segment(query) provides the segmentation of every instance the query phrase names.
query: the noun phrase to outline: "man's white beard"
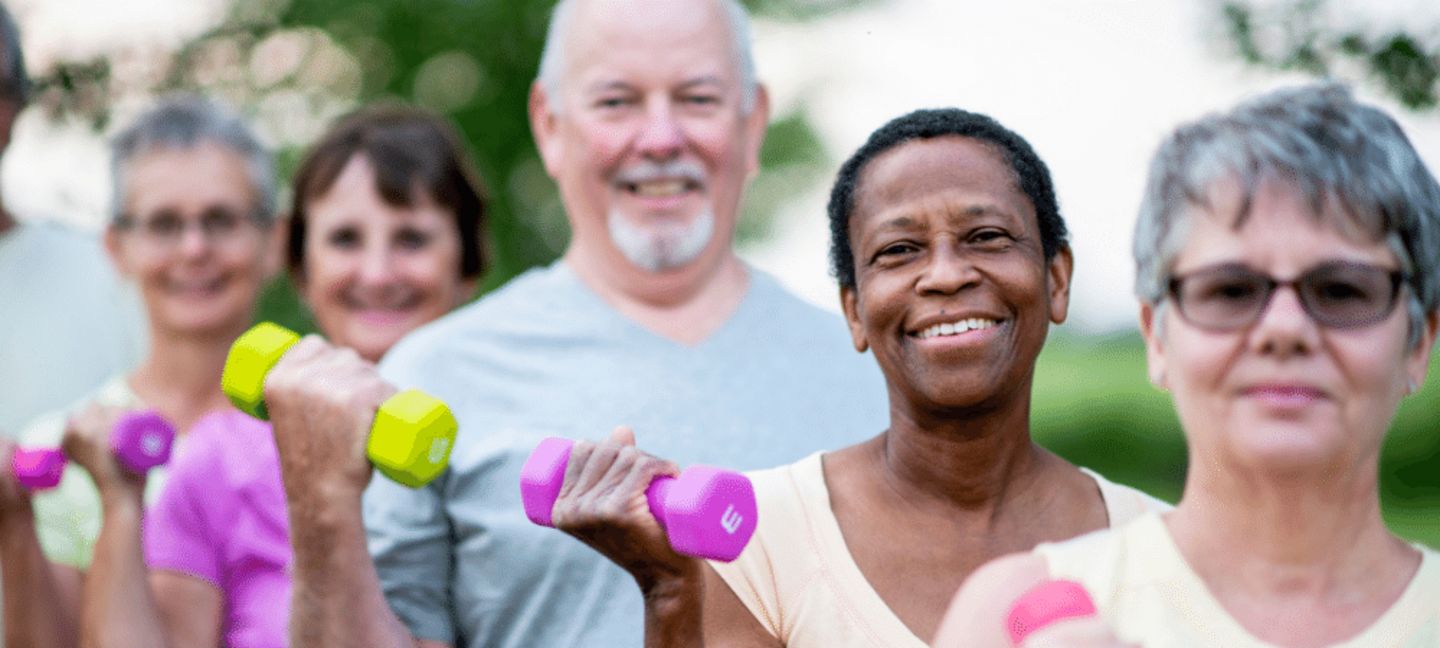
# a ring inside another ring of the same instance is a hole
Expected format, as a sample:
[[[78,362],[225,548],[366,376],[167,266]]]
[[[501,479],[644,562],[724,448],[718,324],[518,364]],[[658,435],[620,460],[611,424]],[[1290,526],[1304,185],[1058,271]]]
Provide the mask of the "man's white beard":
[[[688,223],[676,223],[666,222],[647,227],[636,226],[618,211],[612,210],[607,217],[607,227],[612,243],[630,263],[648,272],[657,273],[680,268],[692,262],[704,251],[714,234],[715,228],[715,216],[712,210],[707,209]]]

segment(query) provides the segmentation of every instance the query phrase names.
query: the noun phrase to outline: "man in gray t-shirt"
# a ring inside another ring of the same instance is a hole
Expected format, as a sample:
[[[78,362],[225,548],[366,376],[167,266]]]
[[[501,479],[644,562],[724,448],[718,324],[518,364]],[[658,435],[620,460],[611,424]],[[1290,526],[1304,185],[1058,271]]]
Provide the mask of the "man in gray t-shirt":
[[[702,463],[744,470],[788,464],[819,450],[846,446],[881,432],[888,423],[886,388],[872,358],[856,353],[843,320],[805,304],[735,257],[732,240],[745,184],[755,172],[768,116],[767,92],[755,81],[747,16],[736,0],[563,0],[555,11],[529,108],[534,136],[546,170],[558,183],[574,236],[560,263],[519,277],[493,295],[423,328],[392,350],[380,370],[391,383],[428,391],[449,403],[461,426],[446,475],[417,491],[374,479],[343,431],[368,429],[344,385],[375,382],[351,363],[344,376],[323,373],[334,352],[313,343],[272,371],[290,375],[265,393],[277,434],[285,473],[307,475],[303,489],[288,483],[295,574],[292,641],[298,645],[381,645],[545,647],[642,645],[643,594],[632,577],[571,537],[527,522],[519,501],[519,467],[543,436],[602,439],[619,423],[633,427],[641,449],[683,465]],[[300,410],[335,412],[323,425],[299,425]]]

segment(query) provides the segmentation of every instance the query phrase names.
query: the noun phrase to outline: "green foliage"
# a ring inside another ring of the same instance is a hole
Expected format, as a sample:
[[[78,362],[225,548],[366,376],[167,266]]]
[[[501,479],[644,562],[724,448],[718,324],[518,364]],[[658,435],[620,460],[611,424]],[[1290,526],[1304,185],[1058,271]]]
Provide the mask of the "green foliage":
[[[1187,457],[1184,437],[1169,397],[1148,382],[1143,341],[1135,331],[1079,340],[1065,335],[1057,328],[1040,357],[1035,376],[1032,428],[1036,441],[1069,460],[1174,503],[1183,491]],[[1403,537],[1440,548],[1440,424],[1440,389],[1432,379],[1426,387],[1403,401],[1388,435],[1381,456],[1380,487],[1384,515],[1392,530]]]
[[[1330,0],[1290,0],[1278,3],[1261,3],[1254,0],[1228,0],[1220,4],[1220,15],[1236,55],[1249,64],[1279,70],[1298,71],[1321,77],[1334,76],[1343,64],[1359,64],[1392,96],[1412,110],[1430,110],[1440,105],[1440,44],[1433,39],[1427,44],[1422,31],[1413,24],[1395,27],[1377,34],[1360,25],[1330,25],[1325,12]],[[1429,17],[1431,33],[1440,19],[1438,13]]]

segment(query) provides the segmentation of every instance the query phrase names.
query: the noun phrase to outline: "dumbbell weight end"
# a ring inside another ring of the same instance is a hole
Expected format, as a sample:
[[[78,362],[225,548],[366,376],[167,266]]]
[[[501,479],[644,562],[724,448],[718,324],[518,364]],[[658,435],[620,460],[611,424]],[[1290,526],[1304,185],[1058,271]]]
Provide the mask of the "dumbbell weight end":
[[[260,420],[269,420],[263,397],[263,391],[265,376],[286,352],[300,340],[299,335],[281,326],[268,322],[261,322],[236,339],[228,353],[222,378],[222,390],[238,409]]]
[[[1022,594],[1011,607],[1006,618],[1006,631],[1013,645],[1019,646],[1028,635],[1052,623],[1067,619],[1092,616],[1097,613],[1094,604],[1083,586],[1073,581],[1053,580],[1041,583]]]

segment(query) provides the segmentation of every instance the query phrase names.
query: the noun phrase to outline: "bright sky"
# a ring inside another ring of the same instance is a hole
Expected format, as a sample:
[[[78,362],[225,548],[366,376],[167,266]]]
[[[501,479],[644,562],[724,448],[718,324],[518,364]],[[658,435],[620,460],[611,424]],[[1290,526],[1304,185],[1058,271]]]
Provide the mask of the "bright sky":
[[[794,107],[803,95],[834,166],[856,149],[870,132],[888,120],[919,107],[955,106],[988,114],[1028,139],[1051,168],[1077,256],[1069,327],[1076,331],[1100,331],[1132,326],[1135,319],[1129,244],[1148,158],[1160,139],[1176,124],[1231,105],[1241,97],[1299,79],[1246,68],[1223,54],[1208,0],[1017,0],[1013,2],[957,2],[953,0],[888,0],[870,8],[801,25],[758,23],[755,46],[760,75],[770,87],[778,115]],[[121,45],[139,48],[170,47],[218,20],[225,0],[8,0],[21,25],[32,71],[58,56],[85,56]],[[23,117],[0,174],[7,200],[23,217],[57,218],[93,228],[100,224],[108,194],[103,142],[80,127],[53,129],[32,113]],[[783,213],[774,239],[742,253],[817,304],[836,310],[838,302],[826,259],[828,236],[823,207],[833,171]],[[1338,12],[1364,12],[1379,28],[1402,20],[1440,26],[1440,11],[1431,0],[1351,0],[1333,2]],[[1361,84],[1360,95],[1391,108],[1433,170],[1440,170],[1440,113],[1412,116]]]

